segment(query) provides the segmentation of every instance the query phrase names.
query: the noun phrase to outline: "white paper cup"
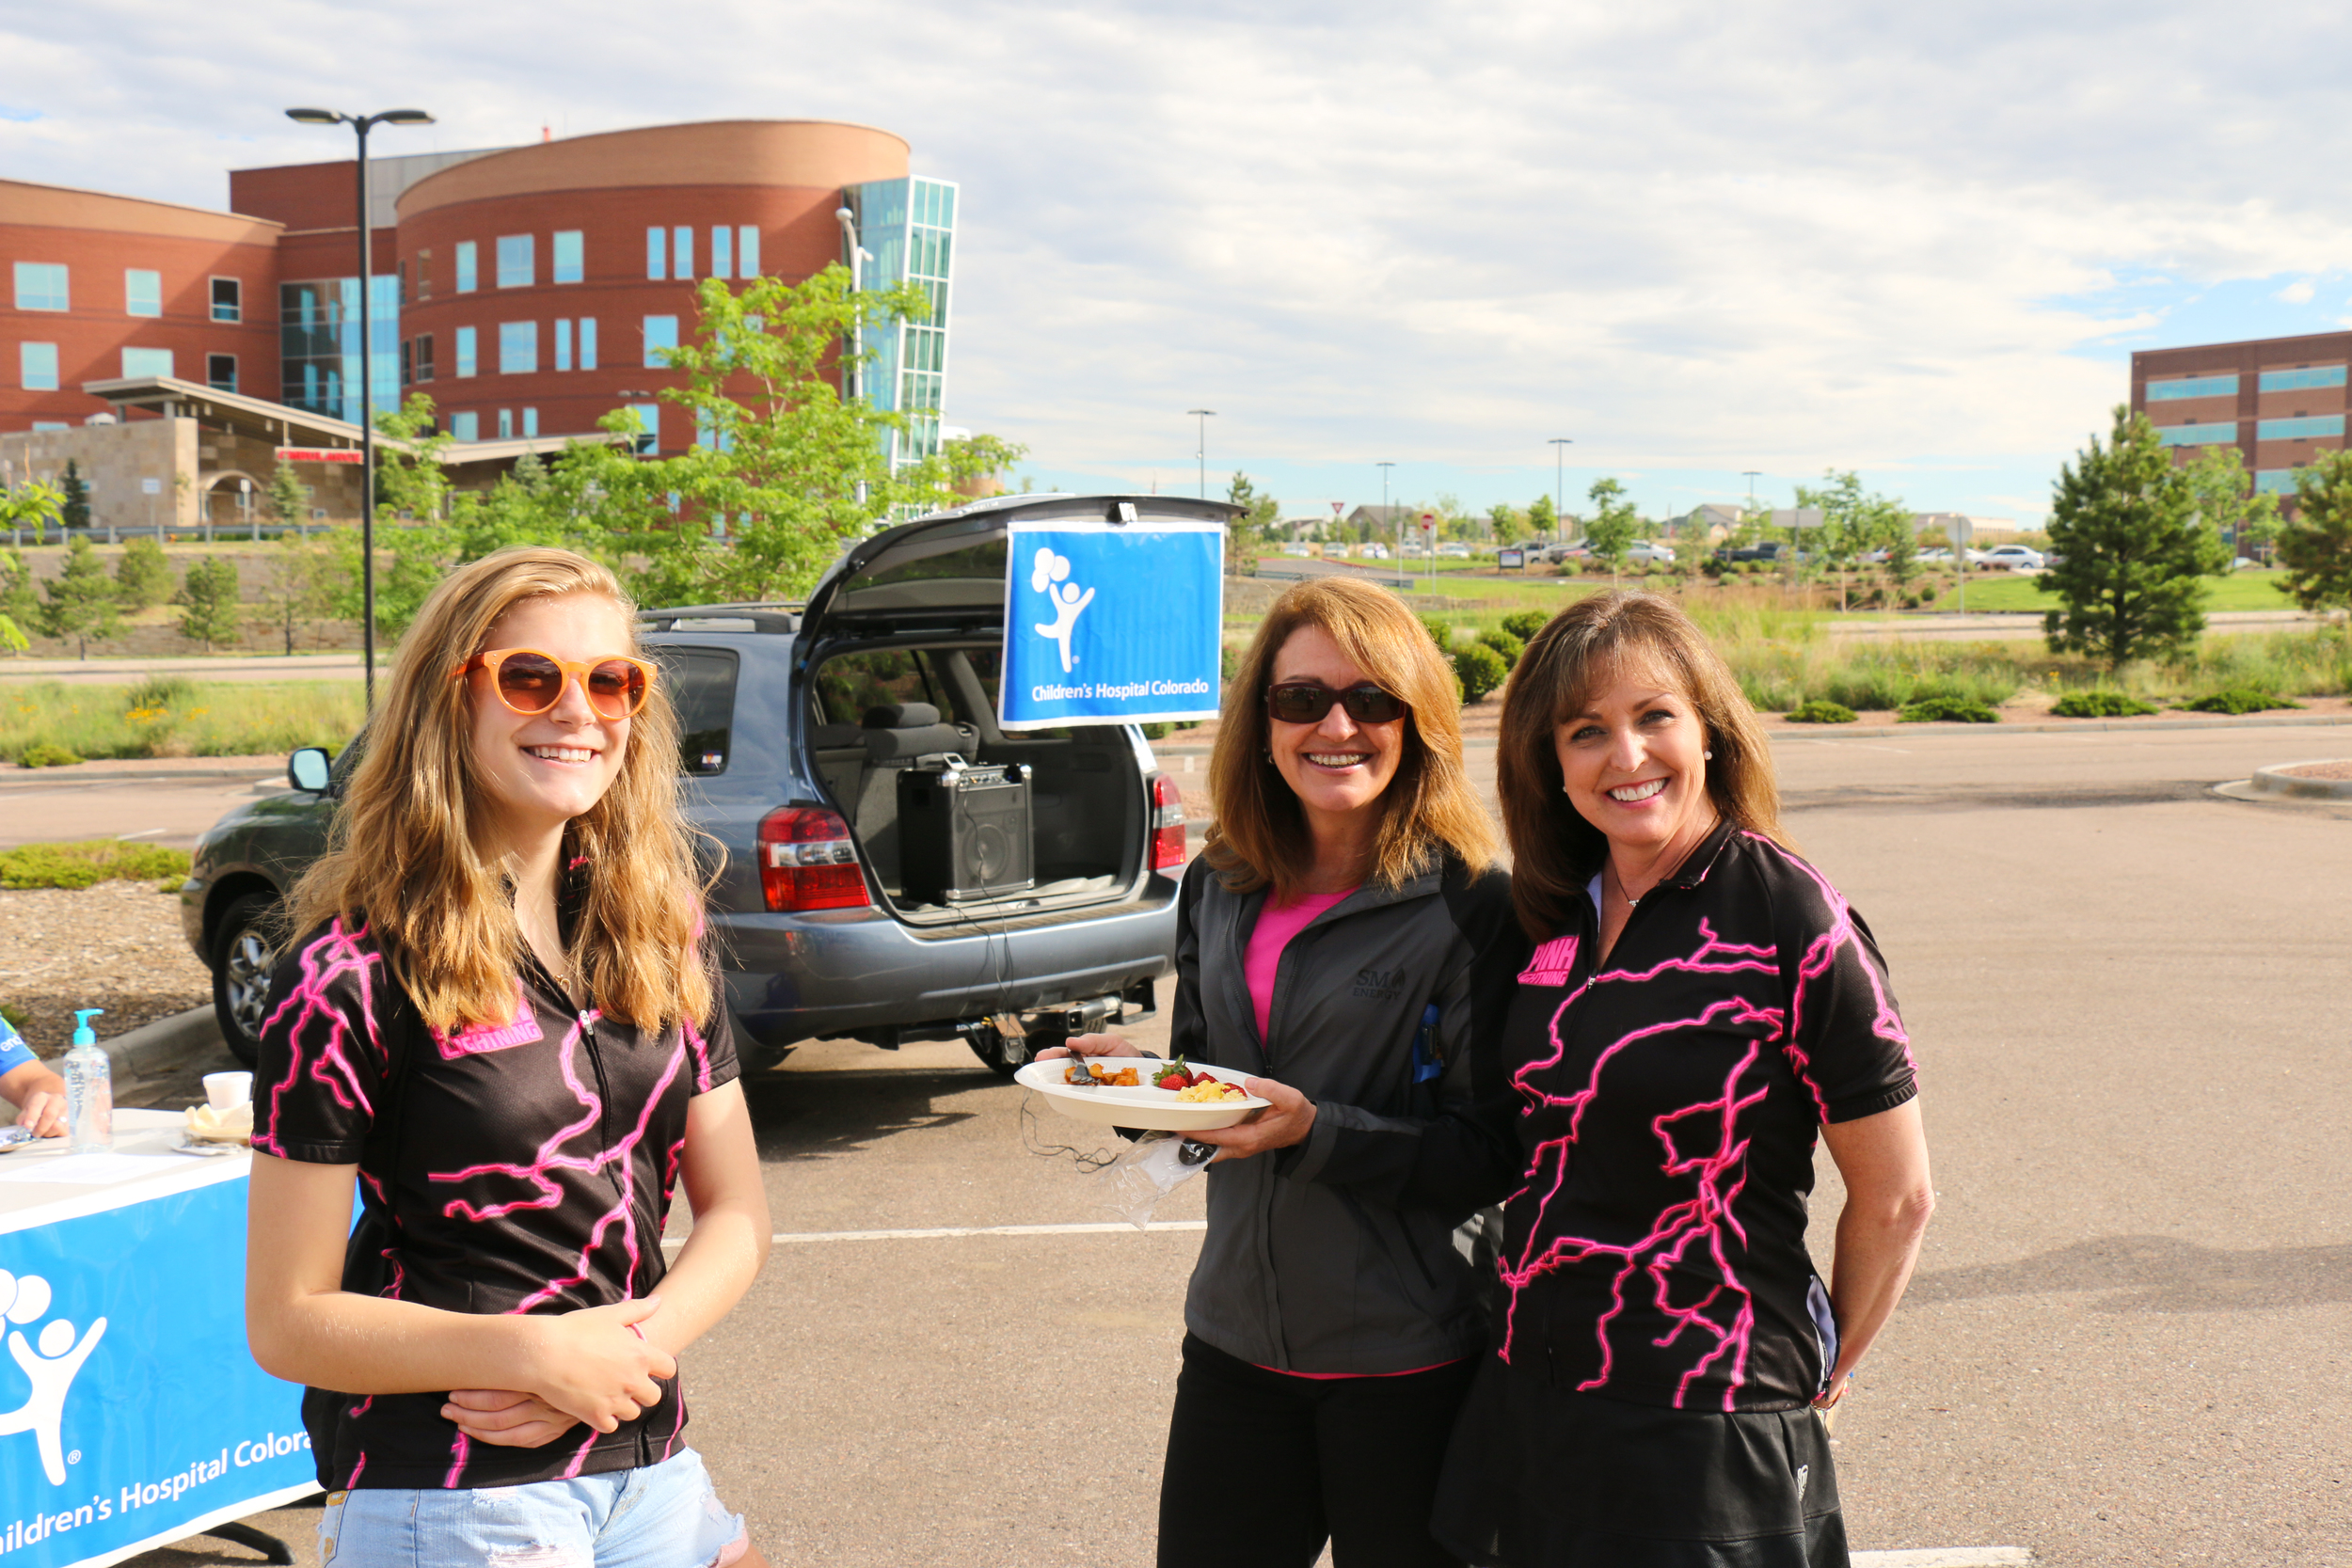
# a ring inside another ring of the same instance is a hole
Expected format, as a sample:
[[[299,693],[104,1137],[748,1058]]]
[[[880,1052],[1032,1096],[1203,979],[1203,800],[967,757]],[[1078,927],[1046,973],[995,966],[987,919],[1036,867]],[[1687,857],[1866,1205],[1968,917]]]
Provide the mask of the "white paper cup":
[[[253,1074],[248,1071],[228,1071],[204,1075],[202,1080],[208,1101],[214,1110],[224,1111],[250,1101]]]

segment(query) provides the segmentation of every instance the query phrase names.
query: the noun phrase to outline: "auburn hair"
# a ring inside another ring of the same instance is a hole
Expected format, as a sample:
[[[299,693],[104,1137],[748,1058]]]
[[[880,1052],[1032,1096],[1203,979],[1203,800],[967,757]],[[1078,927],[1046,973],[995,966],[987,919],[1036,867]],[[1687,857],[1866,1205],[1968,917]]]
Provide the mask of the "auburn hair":
[[[1539,942],[1559,932],[1608,854],[1608,840],[1567,798],[1555,738],[1559,726],[1587,712],[1605,688],[1624,673],[1653,671],[1677,688],[1705,726],[1708,791],[1722,817],[1793,848],[1782,829],[1769,739],[1733,674],[1708,639],[1672,599],[1645,591],[1597,593],[1562,610],[1529,641],[1505,691],[1498,747],[1498,791],[1513,863],[1512,895],[1520,925]]]
[[[473,682],[453,678],[512,610],[527,602],[593,596],[620,610],[628,645],[610,651],[642,657],[632,604],[608,568],[565,549],[517,546],[459,567],[432,592],[401,642],[379,705],[364,732],[325,855],[301,878],[293,894],[292,929],[304,932],[335,918],[368,930],[428,1025],[440,1032],[512,1019],[525,948],[503,863],[480,842],[487,820],[471,742],[474,714]],[[586,860],[585,900],[569,941],[569,956],[602,1012],[648,1033],[710,1015],[713,985],[699,953],[703,884],[678,800],[676,715],[659,679],[633,719],[616,776],[598,802],[566,825],[564,863]]]
[[[1249,892],[1270,884],[1279,897],[1291,895],[1306,883],[1313,863],[1313,843],[1299,802],[1270,758],[1271,729],[1264,698],[1280,651],[1295,631],[1311,626],[1322,630],[1372,682],[1406,704],[1398,768],[1383,795],[1369,878],[1394,888],[1450,850],[1475,874],[1493,863],[1497,844],[1493,823],[1468,779],[1463,760],[1456,680],[1428,632],[1394,594],[1370,583],[1340,577],[1298,583],[1279,595],[1263,621],[1228,689],[1209,768],[1216,820],[1205,840],[1204,857],[1232,892]]]

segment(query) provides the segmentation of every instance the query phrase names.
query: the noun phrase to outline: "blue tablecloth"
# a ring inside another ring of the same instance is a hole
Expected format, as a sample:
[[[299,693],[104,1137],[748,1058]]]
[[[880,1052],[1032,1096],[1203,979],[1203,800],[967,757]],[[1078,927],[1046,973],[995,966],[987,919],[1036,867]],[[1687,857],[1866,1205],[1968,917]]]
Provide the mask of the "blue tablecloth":
[[[0,1156],[0,1568],[104,1564],[318,1490],[298,1408],[301,1389],[265,1375],[251,1359],[243,1327],[248,1154],[242,1151],[214,1160],[169,1154],[182,1120],[177,1113],[117,1112],[117,1156],[108,1164],[64,1155],[55,1146]],[[75,1170],[114,1180],[80,1184],[53,1180]]]

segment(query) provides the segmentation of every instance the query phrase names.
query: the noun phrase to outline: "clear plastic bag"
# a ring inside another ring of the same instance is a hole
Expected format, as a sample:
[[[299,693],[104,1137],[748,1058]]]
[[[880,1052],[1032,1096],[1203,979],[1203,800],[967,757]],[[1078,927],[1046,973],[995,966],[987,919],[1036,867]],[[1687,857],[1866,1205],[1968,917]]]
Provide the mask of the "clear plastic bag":
[[[1092,1177],[1101,1208],[1143,1230],[1158,1202],[1176,1188],[1204,1170],[1216,1152],[1216,1147],[1165,1132],[1144,1132],[1114,1160],[1098,1169]]]

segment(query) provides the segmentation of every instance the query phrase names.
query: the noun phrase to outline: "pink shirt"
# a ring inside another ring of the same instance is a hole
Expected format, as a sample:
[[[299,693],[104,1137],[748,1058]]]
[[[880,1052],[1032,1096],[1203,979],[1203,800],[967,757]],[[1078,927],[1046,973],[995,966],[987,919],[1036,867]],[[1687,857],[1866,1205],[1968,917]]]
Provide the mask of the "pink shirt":
[[[1279,901],[1270,892],[1253,929],[1245,953],[1245,979],[1251,997],[1262,1041],[1268,1031],[1271,1005],[1280,954],[1292,939],[1319,915],[1357,891],[1351,888],[1327,895],[1303,895],[1292,901]]]

